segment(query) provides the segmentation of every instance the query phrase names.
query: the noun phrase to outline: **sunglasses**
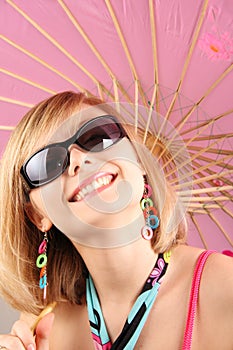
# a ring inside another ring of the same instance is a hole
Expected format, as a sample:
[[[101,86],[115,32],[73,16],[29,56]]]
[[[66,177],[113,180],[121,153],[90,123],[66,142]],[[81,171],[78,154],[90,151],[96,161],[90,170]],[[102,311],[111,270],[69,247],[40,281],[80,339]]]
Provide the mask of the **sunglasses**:
[[[110,115],[102,115],[104,116],[99,116],[85,123],[72,137],[65,141],[49,144],[32,155],[22,166],[20,172],[29,188],[30,189],[36,188],[45,185],[59,177],[66,170],[70,163],[70,157],[69,148],[72,144],[76,144],[82,150],[90,152],[100,152],[107,149],[118,142],[127,135],[123,128],[116,118]]]

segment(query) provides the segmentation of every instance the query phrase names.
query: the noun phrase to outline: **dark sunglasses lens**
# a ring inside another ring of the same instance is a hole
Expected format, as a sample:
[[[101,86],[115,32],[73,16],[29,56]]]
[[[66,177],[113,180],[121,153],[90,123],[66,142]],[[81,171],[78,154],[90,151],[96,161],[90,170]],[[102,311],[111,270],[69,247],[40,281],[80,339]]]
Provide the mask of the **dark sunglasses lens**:
[[[25,169],[28,177],[30,181],[33,185],[37,185],[44,184],[54,179],[62,174],[68,163],[68,159],[67,150],[63,147],[57,146],[55,147],[47,148],[42,150],[33,156],[28,162]]]
[[[117,142],[124,136],[120,127],[113,119],[107,118],[98,118],[87,124],[82,128],[78,138],[78,144],[86,150],[94,152],[98,152],[102,151],[111,146]]]

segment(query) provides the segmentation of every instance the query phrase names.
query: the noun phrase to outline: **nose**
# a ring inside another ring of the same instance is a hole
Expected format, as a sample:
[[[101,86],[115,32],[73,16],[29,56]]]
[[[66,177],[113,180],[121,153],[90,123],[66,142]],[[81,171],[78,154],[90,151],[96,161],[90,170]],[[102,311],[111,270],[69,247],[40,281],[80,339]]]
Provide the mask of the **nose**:
[[[69,163],[68,172],[69,176],[73,176],[77,174],[82,164],[89,164],[91,163],[89,159],[88,161],[87,153],[86,153],[81,150],[74,144],[72,144],[69,148],[69,152],[70,156]]]

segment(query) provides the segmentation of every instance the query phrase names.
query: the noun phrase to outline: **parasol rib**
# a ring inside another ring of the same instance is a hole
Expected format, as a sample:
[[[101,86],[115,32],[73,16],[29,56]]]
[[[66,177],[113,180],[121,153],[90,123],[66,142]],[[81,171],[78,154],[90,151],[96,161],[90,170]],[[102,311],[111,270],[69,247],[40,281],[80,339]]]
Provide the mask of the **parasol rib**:
[[[183,150],[187,148],[190,144],[191,143],[197,139],[199,135],[201,135],[206,129],[207,128],[213,123],[215,119],[213,119],[208,123],[203,123],[200,127],[197,134],[196,134],[191,138],[185,141],[185,145],[183,147],[179,147],[178,151],[173,155],[173,158],[180,154]],[[151,150],[153,153],[153,150],[156,144],[155,145],[155,141],[154,144],[152,146]],[[219,116],[215,118],[219,119],[221,117]],[[172,161],[172,159],[168,160],[171,161]],[[200,151],[202,149],[201,147]],[[163,165],[166,166],[166,164]]]
[[[220,203],[216,204],[208,203],[196,203],[188,201],[188,207],[191,208],[196,209],[194,208],[200,209],[198,208],[205,209],[207,211],[209,209],[220,209],[221,207]]]
[[[121,85],[119,81],[118,82],[115,74],[114,74],[110,67],[104,59],[103,57],[97,49],[84,30],[73,14],[64,2],[63,0],[58,0],[58,2],[72,23],[78,31],[86,43],[102,65],[105,69],[112,80],[114,85],[114,90],[115,102],[119,102],[119,99],[118,88],[126,98],[127,98],[128,102],[132,102],[129,97],[122,85]]]
[[[216,165],[222,167],[220,168],[233,169],[233,165],[232,165],[229,163],[224,163],[223,161],[230,158],[231,161],[233,154],[231,153],[224,157],[214,160],[210,158],[202,156],[199,156],[199,159],[207,163],[208,163],[208,168],[211,165]],[[189,153],[192,154],[194,153]]]
[[[210,126],[215,123],[222,118],[226,117],[225,116],[230,114],[233,113],[233,109],[230,110],[225,112],[213,118],[195,126],[191,128],[185,130],[181,132],[180,133],[181,137],[182,136],[188,133],[192,132],[196,130],[200,130],[198,129],[201,128],[206,125],[209,126]]]
[[[187,56],[185,61],[181,75],[180,82],[179,80],[178,86],[174,95],[171,103],[167,111],[164,121],[161,126],[155,141],[155,145],[156,144],[161,134],[166,126],[166,120],[168,120],[170,116],[176,101],[183,82],[189,63],[194,49],[204,20],[207,8],[208,2],[208,0],[205,0],[201,11],[193,37]],[[166,150],[164,149],[160,155],[159,160],[163,155]]]
[[[215,149],[210,148],[209,150],[208,148],[208,153],[220,155],[228,155],[230,151],[231,152],[233,152],[228,149],[219,149],[213,148]],[[200,151],[202,148],[203,147],[195,146],[189,146],[189,150],[192,151]]]
[[[200,228],[200,227],[197,222],[193,214],[190,213],[190,217],[199,234],[201,240],[206,250],[207,248],[208,250],[208,247],[203,234]]]
[[[176,124],[175,127],[179,132],[180,130],[193,112],[203,101],[218,85],[231,71],[233,68],[233,63],[231,64],[230,64],[228,68],[225,69],[225,70],[214,82],[207,90],[204,94],[193,106],[190,110],[179,123]]]
[[[138,81],[136,81],[135,84],[135,104],[134,102],[135,106],[135,132],[137,135],[138,123],[138,117],[139,109],[138,111],[139,101],[139,94]]]
[[[0,68],[0,72],[1,72],[12,77],[17,79],[32,86],[49,93],[53,95],[54,94],[57,92],[55,91],[45,87],[40,84],[34,82],[26,78],[9,71],[2,68]]]
[[[232,196],[229,191],[224,190],[223,186],[218,186],[220,187],[218,191],[218,192],[224,196],[226,196],[231,202],[232,200]],[[202,188],[200,189],[206,189],[206,188],[203,183],[199,183],[198,186]],[[222,210],[224,210],[224,206],[222,204],[218,203]],[[206,194],[210,197],[211,195],[209,191],[206,191]],[[231,191],[233,188],[231,184],[230,189]],[[213,184],[209,181],[208,181],[211,186]],[[201,172],[200,175],[200,176],[204,176]]]
[[[231,138],[233,137],[233,133],[225,133],[223,134],[217,134],[205,136],[199,137],[194,138],[195,141],[197,142],[202,141],[206,141],[216,139]],[[186,143],[190,140],[188,139],[184,139],[184,142]]]
[[[16,127],[12,126],[6,126],[0,125],[0,130],[9,131],[15,130],[13,129]]]
[[[74,81],[52,66],[47,63],[43,60],[38,57],[29,51],[12,41],[6,37],[2,35],[0,35],[0,38],[6,42],[13,47],[17,49],[37,62],[51,71],[55,73],[66,81],[73,85],[75,87],[80,91],[88,93],[87,94],[87,95],[91,95],[91,93],[87,90],[82,87]]]
[[[213,173],[213,174],[206,176],[201,177],[203,178],[198,178],[188,182],[176,185],[174,185],[174,188],[179,190],[180,186],[185,187],[200,184],[204,182],[206,182],[217,179],[223,180],[221,179],[228,180],[223,178],[223,177],[228,175],[233,174],[233,170],[227,170],[222,172],[221,173],[221,177],[220,174]]]
[[[230,73],[230,72],[233,68],[233,62],[219,77],[207,90],[205,94],[200,98],[198,102],[197,101],[185,116],[184,116],[180,122],[175,125],[176,132],[180,132],[180,130],[184,125],[187,121],[194,111],[200,104],[216,87],[225,77],[226,75]],[[171,143],[172,143],[174,139],[176,134],[174,133],[173,132],[173,136],[167,135],[170,136],[167,146],[168,148]],[[159,159],[160,159],[166,150],[164,149],[161,153],[159,157]],[[165,125],[165,123],[162,124]],[[162,131],[161,129],[160,133]]]
[[[206,173],[210,174],[211,176],[214,175],[215,175],[215,179],[213,180],[219,180],[223,182],[225,184],[229,184],[227,185],[233,186],[232,182],[231,180],[224,177],[226,175],[228,170],[228,175],[230,175],[233,170],[231,169],[227,169],[226,171],[219,173],[219,174],[215,172],[208,168],[206,170]],[[198,168],[202,166],[196,161],[193,161],[193,164]],[[202,176],[202,174],[200,171],[200,176]]]
[[[182,195],[181,200],[184,202],[197,202],[201,203],[204,202],[225,201],[232,201],[232,198],[230,198],[226,196],[217,196],[207,197],[201,196],[203,197],[194,196],[190,198],[190,196],[186,197],[183,197]]]
[[[155,82],[153,96],[155,95],[156,105],[156,112],[159,112],[159,103],[158,86],[159,82],[158,71],[158,56],[157,49],[156,30],[155,20],[154,11],[154,2],[153,0],[149,0],[149,4],[150,22],[151,27],[152,45],[153,56],[154,70],[154,84]],[[153,106],[154,102],[152,103],[151,101],[151,105]]]
[[[170,105],[166,114],[165,119],[169,119],[170,116],[174,106],[180,90],[186,74],[186,72],[192,56],[194,48],[195,48],[200,31],[206,14],[208,4],[208,0],[203,1],[203,5],[197,24],[188,53],[182,71],[180,80],[172,101]]]
[[[177,194],[182,197],[183,196],[188,195],[203,194],[215,192],[224,191],[232,190],[232,186],[220,186],[216,187],[211,187],[195,189],[183,191],[177,191]]]
[[[25,102],[9,98],[1,96],[0,97],[0,101],[1,101],[14,104],[20,105],[20,106],[32,108],[33,106],[34,105],[26,102]]]
[[[233,218],[233,213],[231,212],[230,211],[227,207],[222,205],[221,203],[220,206],[221,210],[225,212],[227,216],[228,215],[231,218]],[[224,194],[225,192],[228,195],[228,194],[229,193],[224,191],[227,190],[232,190],[232,186],[222,186],[218,187],[218,189],[219,192]],[[197,190],[199,190],[206,191],[204,192],[209,194],[207,195],[211,195],[207,192],[208,189],[209,188],[205,189],[207,188],[202,184],[198,185],[203,188]],[[200,210],[200,208],[198,212],[200,212],[206,214],[207,214],[206,210]],[[231,188],[226,188],[226,187],[230,187]],[[229,197],[232,198],[232,197],[233,196]]]
[[[233,248],[233,241],[227,233],[225,229],[224,229],[220,223],[213,214],[214,213],[208,213],[208,214],[212,220],[218,227],[221,231],[226,239]]]
[[[8,3],[18,12],[35,28],[48,40],[60,51],[67,57],[82,71],[93,81],[96,86],[98,86],[99,82],[95,77],[93,74],[92,74],[73,56],[61,45],[49,34],[37,23],[21,9],[11,0],[7,0],[7,4]]]
[[[228,208],[224,207],[222,209],[229,217],[233,218],[233,213],[231,212],[230,211]]]
[[[130,53],[126,42],[119,24],[118,20],[111,4],[110,0],[105,0],[105,2],[114,25],[119,37],[121,43],[125,53],[127,59],[135,82],[137,81],[139,92],[143,102],[145,106],[147,106],[147,102],[145,98],[145,94],[144,93],[135,67]]]
[[[208,169],[212,166],[220,166],[221,168],[232,169],[233,169],[233,167],[231,166],[228,167],[227,164],[221,162],[224,160],[228,159],[232,157],[233,156],[229,155],[221,159],[215,161],[209,162],[209,163],[199,167],[192,171],[192,175],[197,174],[201,171]],[[179,174],[179,181],[181,181],[187,177],[187,175],[181,176]],[[170,176],[171,174],[175,173],[174,169],[168,174],[166,174],[166,176]],[[170,181],[171,184],[175,182],[176,181]]]
[[[148,131],[150,126],[151,120],[153,109],[154,102],[156,98],[157,89],[156,88],[156,84],[153,90],[153,94],[151,100],[150,106],[149,108],[147,121],[146,126],[144,133],[144,137],[143,141],[144,145],[146,142]]]
[[[198,152],[194,154],[189,158],[191,159],[186,159],[183,163],[179,164],[179,168],[178,166],[176,170],[175,168],[172,173],[166,175],[168,175],[169,176],[178,169],[179,170],[181,168],[185,165],[189,164],[191,160],[192,161],[196,159],[201,155],[207,151],[209,151],[207,150],[213,146],[213,145],[218,144],[218,142],[222,140],[223,138],[224,140],[225,135],[224,135],[221,140],[220,138],[216,140],[217,141],[211,143],[211,144],[204,148],[203,148]],[[166,167],[166,163],[163,167],[163,169],[165,165]]]
[[[63,9],[66,14],[75,27],[81,35],[89,47],[98,59],[105,69],[110,76],[112,80],[116,80],[116,78],[109,66],[103,58],[100,53],[94,45],[75,17],[63,0],[58,0],[58,2]]]

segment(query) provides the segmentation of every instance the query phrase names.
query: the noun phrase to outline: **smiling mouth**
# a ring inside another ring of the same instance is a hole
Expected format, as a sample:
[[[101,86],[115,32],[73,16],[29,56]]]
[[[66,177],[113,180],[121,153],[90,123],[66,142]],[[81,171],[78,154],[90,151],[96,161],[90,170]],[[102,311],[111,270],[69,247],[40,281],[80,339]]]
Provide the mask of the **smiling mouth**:
[[[88,196],[92,196],[90,195],[97,193],[95,192],[100,192],[111,185],[113,183],[117,176],[116,174],[105,173],[103,174],[98,174],[98,176],[95,176],[93,180],[91,181],[85,181],[85,183],[79,187],[75,193],[69,201],[70,202],[77,202],[81,201]]]

